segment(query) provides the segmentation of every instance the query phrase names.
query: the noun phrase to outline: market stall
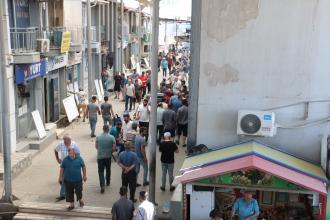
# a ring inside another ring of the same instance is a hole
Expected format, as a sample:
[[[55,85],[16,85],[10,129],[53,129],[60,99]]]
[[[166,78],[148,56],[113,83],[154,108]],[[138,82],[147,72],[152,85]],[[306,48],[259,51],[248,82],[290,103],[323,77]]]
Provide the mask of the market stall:
[[[328,180],[322,168],[317,164],[302,159],[278,150],[255,141],[247,142],[186,158],[181,170],[181,175],[176,177],[174,183],[177,184],[182,184],[183,207],[182,214],[182,219],[189,219],[193,220],[204,219],[208,219],[208,213],[214,208],[219,208],[224,215],[224,220],[229,218],[232,206],[236,199],[242,196],[241,189],[248,189],[253,191],[253,197],[258,201],[260,208],[260,212],[259,219],[275,220],[286,219],[316,219],[320,220],[326,219],[327,191]]]

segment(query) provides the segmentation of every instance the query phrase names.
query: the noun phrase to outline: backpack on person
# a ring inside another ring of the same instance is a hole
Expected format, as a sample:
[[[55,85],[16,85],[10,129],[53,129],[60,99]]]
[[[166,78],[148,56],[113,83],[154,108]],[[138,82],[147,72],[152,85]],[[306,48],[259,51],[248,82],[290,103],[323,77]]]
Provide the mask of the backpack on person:
[[[116,126],[118,122],[122,122],[122,120],[118,114],[115,114],[113,117],[113,121],[112,125],[115,126]]]

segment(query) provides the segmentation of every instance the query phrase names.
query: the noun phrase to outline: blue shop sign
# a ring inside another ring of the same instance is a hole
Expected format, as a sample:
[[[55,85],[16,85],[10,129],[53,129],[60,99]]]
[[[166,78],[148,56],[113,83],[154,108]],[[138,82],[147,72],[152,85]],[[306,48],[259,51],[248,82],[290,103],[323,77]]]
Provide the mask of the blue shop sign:
[[[26,81],[42,76],[46,74],[46,63],[44,59],[43,61],[35,63],[29,64],[25,64],[15,65],[16,83],[16,84],[20,84]]]

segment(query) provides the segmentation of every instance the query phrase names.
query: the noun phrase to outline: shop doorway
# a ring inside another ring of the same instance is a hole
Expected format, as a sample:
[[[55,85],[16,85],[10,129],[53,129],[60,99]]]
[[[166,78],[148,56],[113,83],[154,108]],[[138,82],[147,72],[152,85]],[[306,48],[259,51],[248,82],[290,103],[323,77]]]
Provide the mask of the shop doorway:
[[[44,83],[45,93],[45,108],[46,112],[45,117],[47,122],[55,122],[59,120],[60,106],[60,100],[59,81],[59,77],[58,70],[57,72],[50,75],[49,76],[49,77],[45,79]]]
[[[301,220],[310,220],[317,219],[318,211],[319,206],[313,208],[313,194],[308,194],[300,192],[269,191],[254,189],[253,192],[253,198],[257,200],[259,205],[260,210],[260,214],[257,219],[274,220],[284,220],[288,219]],[[214,207],[218,209],[223,213],[224,219],[230,219],[233,204],[237,198],[244,197],[240,189],[234,188],[215,188],[214,193]]]

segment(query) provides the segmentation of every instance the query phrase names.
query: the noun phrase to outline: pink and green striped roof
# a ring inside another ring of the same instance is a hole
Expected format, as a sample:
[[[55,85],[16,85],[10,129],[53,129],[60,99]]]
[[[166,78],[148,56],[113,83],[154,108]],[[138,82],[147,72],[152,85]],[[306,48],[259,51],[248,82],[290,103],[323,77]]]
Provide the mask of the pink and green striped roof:
[[[208,166],[236,159],[245,157],[250,155],[254,155],[263,159],[303,174],[311,177],[315,178],[324,182],[328,182],[325,173],[322,168],[318,165],[288,154],[281,151],[252,140],[250,141],[212,151],[202,154],[186,158],[181,169],[181,173]]]

